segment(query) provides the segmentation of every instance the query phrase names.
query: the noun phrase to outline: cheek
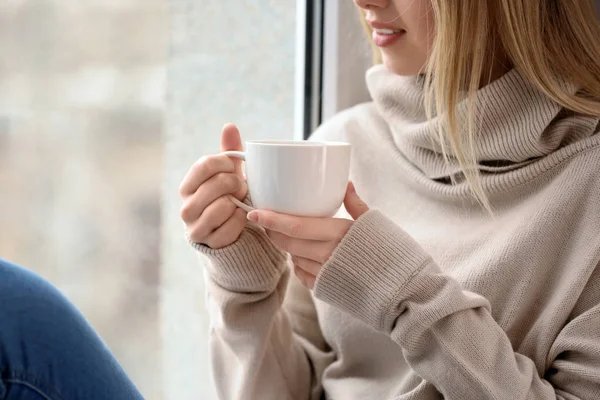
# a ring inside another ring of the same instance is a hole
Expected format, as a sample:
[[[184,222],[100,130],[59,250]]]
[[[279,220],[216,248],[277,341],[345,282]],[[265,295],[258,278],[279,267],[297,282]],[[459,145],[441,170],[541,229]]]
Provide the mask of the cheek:
[[[422,72],[427,60],[435,35],[435,26],[433,14],[429,0],[414,0],[410,1],[401,1],[395,6],[407,31],[406,36],[392,47],[382,49],[383,60],[387,67],[393,72],[402,75],[415,75]]]
[[[393,48],[387,48],[382,51],[382,59],[387,68],[392,72],[399,75],[408,76],[416,75],[423,72],[428,58],[428,45],[426,41],[413,38],[407,37],[404,43],[399,44]]]
[[[434,15],[431,0],[396,0],[394,3],[395,11],[397,12],[398,18],[407,29],[420,36],[424,36],[433,28],[434,22]]]

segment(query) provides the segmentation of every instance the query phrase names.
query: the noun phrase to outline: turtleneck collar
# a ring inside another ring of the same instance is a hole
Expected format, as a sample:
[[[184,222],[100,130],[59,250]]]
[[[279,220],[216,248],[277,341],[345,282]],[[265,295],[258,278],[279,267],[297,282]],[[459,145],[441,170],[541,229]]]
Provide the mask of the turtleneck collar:
[[[474,112],[476,133],[475,148],[478,159],[478,169],[484,173],[500,173],[517,169],[576,141],[594,135],[598,124],[598,118],[583,118],[567,111],[540,91],[513,69],[500,78],[479,90],[476,95]],[[446,179],[461,173],[452,151],[448,148],[449,165],[444,159],[437,132],[438,116],[428,121],[425,112],[422,80],[418,77],[404,77],[393,74],[385,67],[381,65],[371,68],[367,73],[367,85],[377,108],[390,127],[394,142],[403,155],[429,179]],[[464,100],[458,105],[457,116],[460,121],[466,121],[467,104]],[[567,90],[575,92],[576,88],[569,85]],[[466,130],[465,122],[461,129]]]

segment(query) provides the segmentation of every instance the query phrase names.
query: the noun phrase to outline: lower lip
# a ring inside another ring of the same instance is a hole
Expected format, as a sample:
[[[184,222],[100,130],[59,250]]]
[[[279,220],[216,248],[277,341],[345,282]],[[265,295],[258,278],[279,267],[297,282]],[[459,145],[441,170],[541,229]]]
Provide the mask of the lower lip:
[[[406,31],[402,31],[397,33],[391,34],[380,34],[373,30],[373,41],[376,46],[381,47],[385,47],[393,45],[398,40],[405,35]]]

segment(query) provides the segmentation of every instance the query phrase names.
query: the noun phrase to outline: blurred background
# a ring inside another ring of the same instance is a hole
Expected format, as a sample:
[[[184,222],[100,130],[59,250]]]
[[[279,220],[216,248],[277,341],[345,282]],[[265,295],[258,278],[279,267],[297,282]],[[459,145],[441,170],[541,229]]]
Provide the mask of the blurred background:
[[[228,121],[238,122],[245,139],[293,137],[296,0],[0,0],[0,256],[36,271],[60,288],[84,313],[140,389],[146,399],[207,400],[216,398],[211,381],[208,348],[208,327],[201,264],[184,239],[177,185],[191,164],[202,155],[217,152],[221,126]]]
[[[163,145],[168,13],[167,0],[0,0],[0,256],[35,270],[58,286],[86,315],[149,399],[161,399],[161,349],[158,323],[160,271],[160,200],[163,169]]]

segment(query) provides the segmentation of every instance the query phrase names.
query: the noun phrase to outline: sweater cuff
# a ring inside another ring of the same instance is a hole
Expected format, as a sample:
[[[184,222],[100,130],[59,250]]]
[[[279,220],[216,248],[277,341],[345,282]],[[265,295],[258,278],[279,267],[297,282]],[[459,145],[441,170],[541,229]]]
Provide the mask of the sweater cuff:
[[[417,272],[431,260],[430,256],[405,232],[394,223],[378,211],[372,210],[357,219],[321,271],[317,278],[314,290],[315,297],[337,308],[347,312],[378,330],[388,332],[393,328],[394,319],[398,316],[398,310],[393,310],[398,304],[396,300],[404,287]]]
[[[211,278],[218,284],[228,290],[238,292],[251,292],[271,290],[275,287],[287,266],[287,255],[278,249],[267,236],[263,229],[249,222],[237,241],[226,247],[219,249],[213,249],[205,245],[193,242],[188,238],[189,243],[209,260],[206,267]]]

